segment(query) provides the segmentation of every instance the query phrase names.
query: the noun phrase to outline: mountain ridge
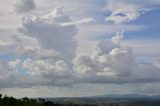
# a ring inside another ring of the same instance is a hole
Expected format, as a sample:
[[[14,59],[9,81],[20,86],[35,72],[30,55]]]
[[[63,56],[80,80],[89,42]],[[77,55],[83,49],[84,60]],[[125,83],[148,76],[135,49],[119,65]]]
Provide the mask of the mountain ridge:
[[[89,96],[92,98],[130,98],[128,99],[133,98],[141,98],[154,99],[160,99],[160,95],[148,95],[134,94],[108,94],[104,95],[100,95],[94,96]]]

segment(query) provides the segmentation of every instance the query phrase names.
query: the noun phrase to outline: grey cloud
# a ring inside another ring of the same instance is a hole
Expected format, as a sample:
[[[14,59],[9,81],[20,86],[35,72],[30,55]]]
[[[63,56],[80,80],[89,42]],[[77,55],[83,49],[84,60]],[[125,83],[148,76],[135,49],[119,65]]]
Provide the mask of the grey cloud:
[[[22,13],[26,13],[31,11],[35,9],[36,7],[35,1],[33,0],[21,0],[17,1],[17,3],[13,6],[15,6],[15,10],[16,12],[21,14]]]
[[[61,26],[61,23],[67,22],[71,22],[70,17],[65,14],[62,9],[62,7],[57,7],[54,11],[46,15],[38,17],[32,17],[24,18],[22,28],[19,29],[19,32],[22,33],[27,36],[34,37],[38,40],[43,48],[48,49],[53,49],[61,54],[62,59],[66,61],[64,62],[70,63],[73,58],[74,58],[76,46],[77,45],[75,40],[74,37],[76,36],[77,32],[77,28],[75,25],[65,26]]]
[[[0,83],[1,87],[19,87],[42,86],[65,86],[72,85],[80,83],[136,83],[153,82],[160,81],[160,74],[158,65],[140,63],[136,61],[136,57],[133,53],[131,47],[124,47],[120,44],[123,37],[123,33],[119,32],[109,40],[104,40],[100,41],[95,45],[93,45],[93,49],[90,54],[75,54],[77,46],[77,42],[74,38],[77,36],[78,30],[75,23],[71,20],[69,16],[64,13],[62,7],[57,7],[54,11],[48,14],[43,16],[31,17],[24,17],[22,20],[22,26],[17,30],[23,35],[18,35],[12,36],[10,44],[2,42],[0,44],[3,48],[13,48],[9,51],[15,58],[9,61],[3,62],[0,63]],[[63,26],[64,23],[71,23],[73,24]],[[86,20],[81,20],[77,23],[86,22]]]
[[[160,83],[158,82],[152,83],[154,82],[150,83],[140,84],[135,84],[136,87],[131,91],[141,94],[144,94],[147,95],[145,94],[150,95],[158,95],[160,92]]]
[[[76,42],[73,37],[77,34],[77,29],[75,25],[65,26],[61,26],[61,23],[67,22],[71,22],[70,18],[64,13],[61,7],[57,7],[54,11],[46,15],[38,17],[26,17],[22,20],[23,22],[22,29],[21,27],[19,31],[24,35],[18,35],[12,36],[12,40],[11,45],[15,48],[10,50],[10,53],[14,53],[12,55],[17,58],[23,58],[21,59],[17,59],[8,62],[6,67],[10,69],[11,74],[5,73],[9,76],[4,78],[0,81],[0,85],[2,85],[2,87],[14,87],[16,86],[21,87],[37,85],[41,85],[41,86],[45,85],[64,86],[68,86],[75,81],[73,81],[72,70],[72,64],[71,62],[74,57],[75,53],[74,54],[76,47]],[[14,77],[15,82],[13,83],[12,81],[12,77]],[[4,45],[3,41],[1,45]],[[31,80],[35,80],[33,82],[33,84]],[[11,83],[13,84],[8,84]]]

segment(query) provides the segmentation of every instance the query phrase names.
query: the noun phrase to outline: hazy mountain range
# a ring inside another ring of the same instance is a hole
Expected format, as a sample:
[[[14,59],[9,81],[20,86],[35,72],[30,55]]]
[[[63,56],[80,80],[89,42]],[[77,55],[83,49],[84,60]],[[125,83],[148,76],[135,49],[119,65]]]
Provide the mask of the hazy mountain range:
[[[109,94],[105,95],[92,96],[86,97],[68,97],[52,98],[45,98],[46,100],[51,101],[56,103],[65,104],[71,102],[79,104],[90,104],[105,103],[113,103],[128,102],[143,101],[159,101],[160,99],[160,95],[152,96],[143,95],[135,94],[127,94],[123,95],[119,94]]]
[[[105,94],[107,95],[102,95],[92,96],[89,98],[129,98],[127,99],[134,98],[132,99],[136,98],[134,99],[138,98],[142,98],[155,99],[160,99],[160,95],[156,95],[150,96],[146,95],[134,94]]]

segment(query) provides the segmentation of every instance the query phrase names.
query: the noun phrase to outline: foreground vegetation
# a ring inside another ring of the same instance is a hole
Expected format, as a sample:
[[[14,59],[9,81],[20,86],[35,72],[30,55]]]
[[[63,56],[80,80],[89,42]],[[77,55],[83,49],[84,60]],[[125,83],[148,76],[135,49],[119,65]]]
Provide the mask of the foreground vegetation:
[[[30,99],[26,97],[21,99],[17,99],[13,97],[9,97],[5,95],[3,98],[1,94],[0,95],[0,106],[97,106],[95,105],[80,105],[72,103],[60,104],[49,101],[45,101],[45,99]]]
[[[103,103],[89,104],[85,103],[87,104],[75,104],[70,102],[68,103],[63,104],[51,102],[52,101],[47,101],[44,99],[30,99],[26,97],[24,98],[18,99],[11,97],[6,96],[6,94],[3,98],[1,94],[0,93],[0,106],[160,106],[160,100],[154,100],[150,101],[146,100],[144,101],[128,101],[122,102],[124,101],[118,102],[109,102]]]

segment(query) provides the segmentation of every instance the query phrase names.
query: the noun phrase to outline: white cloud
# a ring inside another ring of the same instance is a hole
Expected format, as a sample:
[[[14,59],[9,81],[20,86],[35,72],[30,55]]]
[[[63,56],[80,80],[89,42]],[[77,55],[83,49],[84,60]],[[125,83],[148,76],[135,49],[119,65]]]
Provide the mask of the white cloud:
[[[65,26],[61,26],[61,24],[67,22],[71,22],[71,21],[70,17],[66,15],[63,11],[62,7],[57,7],[54,11],[46,15],[38,17],[28,17],[23,18],[23,23],[22,28],[19,29],[19,32],[22,33],[27,36],[34,37],[39,41],[42,48],[47,49],[52,49],[61,54],[61,57],[65,62],[70,63],[71,61],[74,57],[76,46],[76,42],[74,38],[75,37],[77,33],[77,29],[75,25]]]
[[[33,77],[39,77],[47,80],[46,84],[44,85],[59,86],[68,86],[72,83],[74,82],[71,81],[72,77],[71,70],[69,70],[67,64],[62,60],[57,61],[53,64],[49,63],[45,61],[41,60],[34,61],[29,59],[30,60],[27,60],[22,63],[24,68],[24,69],[28,70],[27,73]],[[42,85],[44,84],[39,84]]]
[[[3,67],[9,70],[10,68],[10,75],[6,70],[6,78],[4,75],[4,79],[0,82],[2,86],[2,88],[5,87],[16,87],[14,86],[22,87],[31,86],[35,84],[36,85],[47,85],[62,86],[66,85],[68,86],[74,81],[70,80],[72,79],[72,64],[71,62],[74,57],[75,53],[74,54],[76,47],[76,42],[73,37],[77,34],[77,29],[75,25],[65,26],[61,26],[61,23],[67,22],[71,22],[70,18],[64,13],[61,7],[57,7],[54,11],[47,15],[39,17],[26,17],[22,20],[23,22],[22,29],[18,30],[24,35],[17,35],[9,36],[8,40],[11,44],[7,44],[3,42],[1,44],[9,55],[11,54],[14,60],[5,62],[9,65],[7,65]],[[13,76],[16,81],[14,83],[12,82],[12,78]],[[32,84],[31,80],[35,80]],[[10,49],[8,51],[8,45]],[[16,58],[22,58],[17,60]],[[9,82],[6,84],[3,82]],[[10,84],[9,83],[13,83],[13,84],[8,85]]]
[[[71,84],[73,84],[71,70],[69,70],[67,64],[62,60],[57,61],[53,64],[43,60],[34,60],[30,59],[22,60],[19,59],[17,60],[4,63],[1,62],[0,65],[0,82],[1,88],[7,88],[18,87],[22,87],[41,86],[68,86]]]
[[[90,18],[85,18],[78,21],[72,22],[70,22],[62,23],[61,26],[66,26],[73,25],[77,24],[75,25],[80,24],[89,24],[94,22],[94,19]]]
[[[107,8],[111,13],[111,15],[107,17],[106,16],[106,21],[110,21],[116,24],[126,23],[132,21],[136,20],[137,18],[146,12],[157,9],[155,8],[144,8],[141,4],[140,2],[138,5],[135,3],[130,2],[126,2],[122,1],[124,2],[114,1],[109,1],[107,4]]]
[[[112,42],[118,45],[120,45],[121,40],[123,37],[123,31],[118,31],[116,36],[112,37]]]
[[[151,64],[146,64],[137,62],[135,57],[133,53],[132,54],[132,49],[128,47],[122,47],[124,46],[120,45],[120,41],[123,35],[121,33],[117,33],[117,35],[111,39],[113,40],[111,41],[100,41],[95,47],[94,45],[94,49],[91,54],[81,54],[76,57],[73,62],[74,64],[74,71],[78,74],[76,74],[79,79],[85,82],[96,83],[125,83],[140,82],[155,81],[159,81],[160,79],[157,77],[160,75],[159,70],[159,68]]]
[[[92,45],[94,49],[87,54],[75,54],[77,47],[77,42],[74,37],[77,37],[78,31],[77,25],[91,22],[93,18],[85,18],[81,20],[77,21],[72,21],[70,17],[63,11],[62,7],[57,7],[54,11],[46,15],[41,16],[37,16],[27,17],[22,18],[22,26],[17,30],[23,35],[14,35],[10,36],[6,43],[1,41],[0,45],[7,54],[12,55],[12,59],[10,61],[2,62],[0,64],[1,67],[0,72],[0,84],[2,88],[9,87],[19,87],[42,86],[67,86],[72,84],[85,83],[135,83],[135,82],[139,83],[151,81],[159,81],[159,75],[160,77],[159,69],[157,66],[150,64],[146,64],[138,63],[133,53],[131,48],[127,47],[123,47],[120,42],[123,37],[123,33],[120,32],[110,40],[103,40],[99,41],[96,45]],[[97,26],[90,29],[85,30],[93,33],[94,35],[94,29],[99,32],[98,33],[102,31],[94,28],[99,28],[101,27]],[[131,27],[127,30],[133,30]],[[103,27],[104,32],[107,30]],[[111,29],[115,26],[113,26],[109,29]],[[121,28],[119,26],[117,29]],[[137,30],[134,26],[135,30]]]

